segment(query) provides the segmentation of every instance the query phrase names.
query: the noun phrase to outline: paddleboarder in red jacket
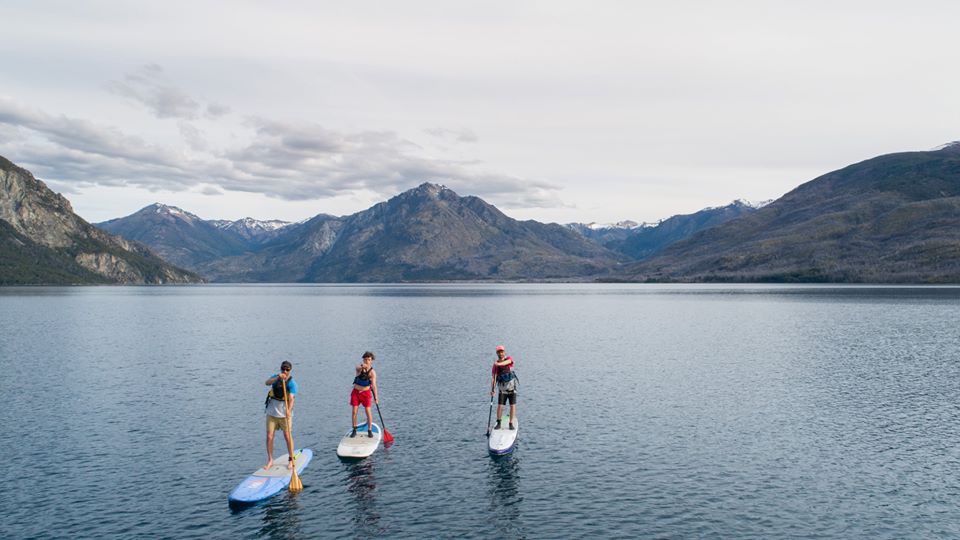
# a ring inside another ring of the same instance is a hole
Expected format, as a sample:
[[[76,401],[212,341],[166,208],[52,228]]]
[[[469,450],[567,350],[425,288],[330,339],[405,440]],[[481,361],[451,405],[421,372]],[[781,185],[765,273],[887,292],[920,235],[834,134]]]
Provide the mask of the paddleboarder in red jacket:
[[[494,429],[501,429],[501,417],[504,404],[510,402],[510,415],[508,429],[515,429],[517,391],[516,387],[517,379],[513,372],[514,362],[512,356],[506,356],[504,345],[498,345],[495,350],[497,357],[492,367],[491,398],[494,394],[495,389],[499,389],[497,413],[497,421]]]

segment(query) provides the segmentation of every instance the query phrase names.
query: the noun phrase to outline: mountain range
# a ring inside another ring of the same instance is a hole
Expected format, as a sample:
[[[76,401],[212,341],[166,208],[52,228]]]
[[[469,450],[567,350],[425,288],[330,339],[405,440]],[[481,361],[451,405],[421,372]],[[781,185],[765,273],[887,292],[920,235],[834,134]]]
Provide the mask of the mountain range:
[[[870,159],[824,175],[802,185],[754,213],[702,231],[671,245],[657,256],[619,269],[619,278],[630,281],[733,281],[895,283],[960,283],[960,141],[931,151],[888,154]]]
[[[251,220],[205,220],[178,208],[157,203],[128,216],[99,224],[101,232],[73,214],[68,202],[26,171],[3,159],[0,165],[0,283],[74,283],[95,282],[156,283],[197,281],[198,277],[221,282],[380,282],[460,280],[728,281],[899,283],[960,283],[960,142],[929,151],[889,154],[857,163],[807,182],[773,202],[760,206],[738,202],[648,224],[552,224],[515,220],[477,197],[462,197],[442,185],[426,183],[361,212],[346,216],[319,215],[298,223]],[[190,272],[167,265],[151,251]]]
[[[462,197],[442,185],[426,183],[357,214],[341,217],[322,214],[302,223],[262,222],[247,218],[233,222],[204,220],[185,210],[161,204],[153,204],[131,215],[97,224],[106,231],[146,244],[165,259],[219,282],[355,282],[457,280],[518,280],[589,279],[606,275],[623,263],[653,254],[677,239],[754,210],[743,202],[668,219],[655,226],[624,222],[607,226],[575,224],[561,225],[514,220],[477,197]]]
[[[737,200],[727,206],[707,208],[692,214],[678,215],[663,220],[655,224],[647,224],[639,225],[634,222],[622,222],[608,226],[598,226],[594,224],[568,224],[568,226],[607,248],[622,254],[633,260],[641,260],[654,256],[670,245],[686,238],[704,229],[716,226],[754,211],[759,207],[741,200]]]
[[[425,183],[365,210],[342,218],[323,214],[297,224],[254,225],[255,232],[241,236],[223,222],[205,221],[186,211],[163,205],[152,205],[126,217],[97,224],[105,230],[148,245],[163,257],[215,281],[238,282],[362,282],[464,280],[532,280],[573,279],[603,275],[628,258],[595,243],[565,226],[512,219],[478,197],[462,197],[442,185]]]
[[[69,202],[62,196],[55,193],[29,172],[0,156],[0,284],[91,284],[112,283],[135,284],[189,283],[202,281],[199,276],[166,263],[143,246],[105,232],[91,225],[75,214]]]

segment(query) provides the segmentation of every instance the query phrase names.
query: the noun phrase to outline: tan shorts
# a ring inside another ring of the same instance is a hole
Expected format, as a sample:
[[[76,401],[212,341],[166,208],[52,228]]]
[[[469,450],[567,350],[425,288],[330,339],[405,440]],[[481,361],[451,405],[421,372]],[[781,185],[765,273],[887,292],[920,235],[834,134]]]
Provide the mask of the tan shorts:
[[[286,431],[287,427],[287,418],[279,418],[268,415],[266,415],[266,427],[269,432],[272,432],[278,430]]]

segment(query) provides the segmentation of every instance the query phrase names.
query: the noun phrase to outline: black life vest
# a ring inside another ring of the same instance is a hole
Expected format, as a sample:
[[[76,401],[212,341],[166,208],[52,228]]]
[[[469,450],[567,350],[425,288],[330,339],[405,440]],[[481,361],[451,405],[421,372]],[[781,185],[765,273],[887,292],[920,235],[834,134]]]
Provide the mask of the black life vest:
[[[498,383],[504,383],[508,382],[516,376],[513,372],[513,363],[502,366],[497,366],[497,374],[496,378]],[[508,356],[503,359],[506,360],[511,360],[512,362],[512,357]]]
[[[279,401],[285,401],[286,396],[284,390],[284,384],[282,379],[278,376],[273,384],[271,388],[270,397]],[[287,381],[287,385],[292,382],[292,378]]]
[[[355,385],[367,387],[371,385],[372,381],[370,375],[374,368],[371,368],[367,370],[361,370],[359,374],[355,377],[354,381],[353,381]]]

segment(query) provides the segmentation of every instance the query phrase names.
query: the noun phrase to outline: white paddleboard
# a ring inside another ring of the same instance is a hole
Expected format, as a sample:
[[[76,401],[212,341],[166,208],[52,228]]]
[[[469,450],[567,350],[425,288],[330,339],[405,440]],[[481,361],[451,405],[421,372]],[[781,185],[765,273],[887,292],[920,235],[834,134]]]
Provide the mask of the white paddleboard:
[[[273,465],[268,469],[261,468],[245,479],[229,494],[228,501],[232,504],[240,504],[251,503],[263,500],[276,494],[288,486],[291,479],[291,472],[287,467],[290,455],[285,454],[274,460]],[[295,466],[299,476],[312,459],[313,453],[311,449],[300,449],[295,452]]]
[[[518,418],[514,419],[514,430],[509,430],[509,413],[501,417],[501,429],[492,429],[488,442],[489,452],[494,455],[504,455],[513,452],[519,430]]]
[[[337,455],[344,458],[364,458],[369,456],[376,450],[382,439],[382,432],[380,427],[375,423],[371,424],[373,434],[372,438],[368,436],[367,424],[365,422],[357,426],[357,432],[356,436],[351,438],[349,431],[341,440],[337,449]]]

